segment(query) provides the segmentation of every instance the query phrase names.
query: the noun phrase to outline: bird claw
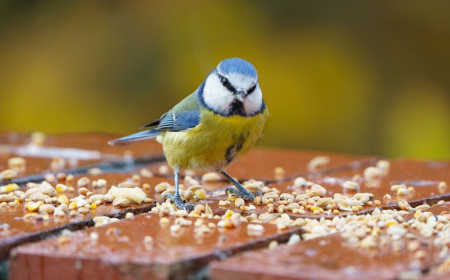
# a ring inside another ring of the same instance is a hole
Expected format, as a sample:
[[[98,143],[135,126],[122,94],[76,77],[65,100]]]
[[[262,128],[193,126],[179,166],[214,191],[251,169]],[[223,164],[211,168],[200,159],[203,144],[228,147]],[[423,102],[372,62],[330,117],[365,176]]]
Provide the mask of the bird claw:
[[[170,199],[173,203],[177,209],[183,210],[190,211],[194,210],[195,204],[188,203],[187,201],[183,200],[182,200],[180,196],[176,196],[170,193],[165,193],[162,198],[165,200],[168,199]]]
[[[254,201],[256,195],[257,196],[262,196],[262,194],[258,191],[254,194],[250,192],[246,189],[242,187],[242,190],[241,188],[237,189],[233,187],[228,187],[226,190],[226,195],[228,196],[229,193],[231,193],[236,196],[239,197],[240,197],[247,201]]]

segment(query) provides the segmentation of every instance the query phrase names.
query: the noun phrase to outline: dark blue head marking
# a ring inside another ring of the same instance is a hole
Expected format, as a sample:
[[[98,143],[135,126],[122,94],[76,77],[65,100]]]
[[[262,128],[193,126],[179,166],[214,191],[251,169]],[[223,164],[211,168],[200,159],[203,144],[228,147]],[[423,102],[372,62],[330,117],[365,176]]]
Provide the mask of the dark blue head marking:
[[[219,63],[218,67],[217,67],[219,72],[225,75],[226,75],[230,73],[236,73],[252,77],[257,77],[257,73],[256,70],[252,64],[242,59],[238,58],[229,58],[231,59],[226,59]]]

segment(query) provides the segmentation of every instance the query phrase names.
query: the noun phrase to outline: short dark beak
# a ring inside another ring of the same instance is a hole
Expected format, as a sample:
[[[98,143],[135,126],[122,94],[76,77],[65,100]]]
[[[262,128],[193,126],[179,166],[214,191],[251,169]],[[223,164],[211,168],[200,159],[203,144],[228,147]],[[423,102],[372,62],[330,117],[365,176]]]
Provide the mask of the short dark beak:
[[[235,95],[236,96],[236,100],[237,99],[242,102],[243,102],[246,96],[246,92],[242,90],[241,91],[237,91]]]

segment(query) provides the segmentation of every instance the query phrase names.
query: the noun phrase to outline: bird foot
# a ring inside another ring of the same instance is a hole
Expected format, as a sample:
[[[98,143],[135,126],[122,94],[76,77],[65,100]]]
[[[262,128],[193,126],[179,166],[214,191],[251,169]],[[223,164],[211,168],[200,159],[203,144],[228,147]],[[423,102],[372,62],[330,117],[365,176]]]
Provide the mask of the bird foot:
[[[228,187],[226,190],[226,195],[228,196],[229,192],[230,193],[238,197],[240,197],[247,201],[254,201],[256,195],[257,196],[262,196],[262,195],[258,190],[255,194],[250,192],[246,189],[242,187],[242,188],[237,189],[233,187]]]
[[[177,195],[174,195],[170,193],[167,193],[162,197],[164,200],[169,199],[172,201],[176,208],[182,210],[191,211],[194,209],[195,205],[195,204],[188,203],[187,201],[181,199],[181,196]]]

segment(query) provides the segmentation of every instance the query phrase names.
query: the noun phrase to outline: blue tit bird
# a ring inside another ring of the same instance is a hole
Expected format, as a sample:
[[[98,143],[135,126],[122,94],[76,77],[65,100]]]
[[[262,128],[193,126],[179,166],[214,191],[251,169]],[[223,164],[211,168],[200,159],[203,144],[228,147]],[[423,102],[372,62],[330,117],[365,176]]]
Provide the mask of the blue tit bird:
[[[230,176],[225,170],[237,160],[250,150],[260,136],[269,114],[259,85],[257,71],[251,63],[239,58],[232,58],[221,61],[215,69],[210,73],[197,90],[188,96],[157,120],[143,126],[142,128],[155,127],[122,138],[110,141],[109,145],[113,145],[150,139],[161,135],[163,150],[169,166],[174,170],[175,190],[175,195],[169,194],[163,198],[169,198],[178,209],[192,210],[194,205],[183,200],[180,195],[179,188],[179,175],[181,169],[185,169],[208,172],[213,171],[222,173],[236,188],[230,187],[226,191],[247,200],[253,201],[255,196]]]

